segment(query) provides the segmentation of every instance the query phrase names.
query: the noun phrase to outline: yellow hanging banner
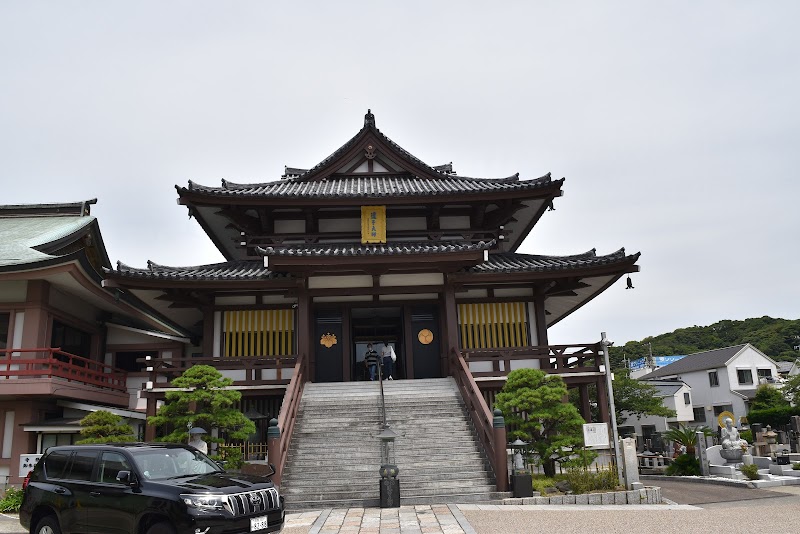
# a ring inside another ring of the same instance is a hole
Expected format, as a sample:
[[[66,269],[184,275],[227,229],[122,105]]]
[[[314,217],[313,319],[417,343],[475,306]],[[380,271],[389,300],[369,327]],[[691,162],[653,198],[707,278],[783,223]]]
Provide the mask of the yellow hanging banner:
[[[386,206],[361,206],[361,244],[374,243],[386,243]]]

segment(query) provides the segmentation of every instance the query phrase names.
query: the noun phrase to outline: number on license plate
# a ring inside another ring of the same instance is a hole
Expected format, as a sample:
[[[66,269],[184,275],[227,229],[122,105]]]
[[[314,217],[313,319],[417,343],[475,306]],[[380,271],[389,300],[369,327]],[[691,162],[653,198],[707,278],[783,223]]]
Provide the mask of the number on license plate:
[[[251,523],[250,528],[251,532],[260,530],[268,528],[268,516],[261,516],[259,517],[251,518],[250,523]]]

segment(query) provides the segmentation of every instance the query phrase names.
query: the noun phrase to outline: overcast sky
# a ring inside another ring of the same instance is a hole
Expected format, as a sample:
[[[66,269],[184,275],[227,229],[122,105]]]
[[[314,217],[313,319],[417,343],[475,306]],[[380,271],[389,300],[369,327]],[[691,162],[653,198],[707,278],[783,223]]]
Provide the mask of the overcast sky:
[[[141,268],[148,260],[167,265],[198,265],[223,259],[184,207],[176,205],[175,185],[278,180],[285,165],[307,168],[323,159],[361,129],[366,108],[372,108],[381,131],[431,166],[452,161],[458,174],[472,176],[565,177],[564,194],[531,233],[519,252],[558,255],[586,252],[641,251],[641,272],[633,275],[635,290],[625,291],[624,279],[551,330],[550,343],[594,342],[604,330],[617,344],[689,326],[767,315],[797,320],[800,297],[800,208],[800,3],[795,1],[466,2],[372,2],[34,1],[2,0],[0,14],[0,204],[66,202],[97,198],[96,214],[111,258]]]

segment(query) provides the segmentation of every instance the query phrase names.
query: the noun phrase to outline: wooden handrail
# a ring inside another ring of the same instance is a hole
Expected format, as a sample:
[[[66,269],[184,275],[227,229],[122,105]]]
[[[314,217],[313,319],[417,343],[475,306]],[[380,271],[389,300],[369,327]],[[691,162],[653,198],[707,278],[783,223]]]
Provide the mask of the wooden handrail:
[[[496,447],[505,447],[505,443],[499,444],[494,443],[493,424],[493,415],[470,371],[468,365],[461,354],[456,348],[451,348],[452,363],[451,367],[454,377],[478,436],[484,448],[493,472],[498,480],[502,476],[506,476],[506,465],[500,466],[496,465]]]
[[[517,360],[538,360],[540,369],[545,372],[553,374],[567,374],[581,372],[600,372],[603,361],[602,346],[597,342],[597,344],[533,346],[505,348],[477,349],[468,349],[463,352],[464,359],[470,362],[491,362],[493,366],[493,371],[472,371],[472,375],[480,377],[503,376],[507,375],[511,368],[510,362]]]
[[[93,360],[63,351],[59,348],[8,348],[0,350],[3,355],[0,361],[0,378],[61,378],[92,386],[119,391],[127,391],[127,372],[104,363]],[[34,357],[22,356],[31,353]]]
[[[275,465],[276,472],[272,479],[279,486],[288,456],[289,448],[302,395],[307,373],[307,356],[304,354],[298,357],[294,369],[294,373],[290,382],[286,389],[278,418],[278,427],[280,431],[280,435],[278,461]]]

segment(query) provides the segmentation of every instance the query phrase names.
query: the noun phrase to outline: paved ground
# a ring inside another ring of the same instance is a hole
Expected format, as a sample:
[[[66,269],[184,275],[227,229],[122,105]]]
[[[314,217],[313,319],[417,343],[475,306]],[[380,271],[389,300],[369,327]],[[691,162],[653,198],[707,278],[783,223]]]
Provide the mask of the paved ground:
[[[750,534],[755,531],[785,534],[800,533],[800,487],[792,486],[777,488],[769,491],[684,482],[658,481],[666,498],[682,504],[692,502],[696,504],[621,506],[540,506],[452,505],[409,506],[398,509],[356,508],[327,510],[289,514],[284,532],[290,534],[523,534],[534,532],[573,533],[598,532],[605,534],[640,532],[703,534],[721,529],[727,534]],[[14,514],[0,514],[0,534],[25,534]]]

